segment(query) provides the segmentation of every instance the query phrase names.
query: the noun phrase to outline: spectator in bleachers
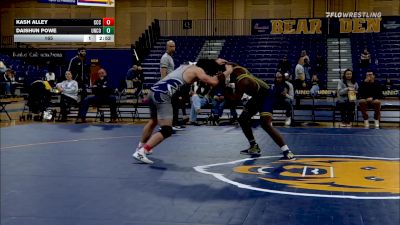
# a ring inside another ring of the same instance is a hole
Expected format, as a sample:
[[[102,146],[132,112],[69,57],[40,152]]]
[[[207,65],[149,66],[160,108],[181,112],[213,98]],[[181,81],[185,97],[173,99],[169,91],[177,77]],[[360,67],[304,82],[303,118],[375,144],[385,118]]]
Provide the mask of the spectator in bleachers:
[[[294,79],[293,86],[295,91],[300,90],[310,90],[308,83],[306,82],[304,72],[303,74],[299,74],[298,78],[295,81]],[[298,96],[296,96],[296,105],[299,105],[300,103],[300,97]]]
[[[359,90],[359,105],[364,121],[364,127],[369,128],[369,124],[367,108],[371,106],[374,110],[374,125],[377,130],[379,128],[380,114],[381,103],[380,99],[383,97],[382,91],[383,89],[381,85],[375,80],[375,76],[373,70],[368,70],[366,73],[366,78],[361,84]]]
[[[61,95],[60,102],[60,108],[61,118],[60,122],[64,122],[68,120],[67,119],[68,110],[71,106],[76,105],[77,105],[78,99],[78,82],[72,79],[72,73],[69,71],[65,71],[65,77],[67,79],[60,83],[57,83],[56,86],[57,89]]]
[[[304,62],[303,67],[306,81],[310,81],[311,79],[310,73],[311,67],[311,63],[310,65],[309,59],[308,57],[304,57]]]
[[[111,118],[110,122],[115,124],[117,116],[116,103],[116,98],[114,94],[115,90],[110,87],[108,83],[107,76],[107,72],[102,68],[98,70],[98,74],[99,78],[97,79],[92,87],[93,96],[89,96],[83,100],[80,108],[78,118],[76,123],[86,123],[86,115],[88,111],[90,105],[96,104],[96,106],[105,105],[109,105],[111,114]]]
[[[338,93],[337,98],[337,106],[341,114],[341,120],[340,127],[351,127],[354,119],[355,105],[356,98],[356,94],[359,88],[351,69],[346,69],[343,74],[342,79],[338,82],[337,93]]]
[[[289,73],[290,75],[291,71],[291,65],[287,58],[287,56],[284,56],[282,60],[279,63],[277,69],[277,71],[281,73],[282,74]]]
[[[308,84],[306,80],[305,81],[305,76],[304,74],[300,74],[296,80],[294,81],[293,85],[295,90],[308,90],[310,89]]]
[[[360,67],[363,68],[369,68],[369,67],[371,63],[371,56],[367,48],[364,48],[364,50],[361,54],[360,59]]]
[[[307,54],[306,50],[302,50],[301,52],[301,56],[299,57],[303,58],[303,64],[302,64],[304,71],[306,81],[310,81],[310,72],[309,72],[311,68],[311,64],[309,56]]]
[[[323,58],[320,53],[317,53],[316,60],[315,58],[315,63],[314,74],[322,75],[324,72],[325,62]]]
[[[276,97],[274,107],[278,109],[282,108],[286,110],[285,114],[286,116],[285,121],[285,125],[290,127],[291,123],[291,118],[293,107],[294,92],[293,85],[289,82],[285,80],[285,76],[283,75],[279,72],[277,72],[275,78],[273,87],[274,93]]]
[[[89,87],[90,83],[89,64],[87,63],[86,56],[86,48],[81,47],[83,48],[78,48],[77,52],[78,52],[77,56],[73,57],[70,61],[68,68],[68,72],[69,71],[73,74],[73,79],[77,81],[79,86],[81,99],[85,99],[87,95],[86,89]]]
[[[304,69],[303,64],[304,66],[304,57],[300,57],[297,64],[295,68],[295,76],[293,80],[299,79],[298,78],[302,75],[304,75]]]
[[[198,126],[199,124],[197,120],[197,116],[200,111],[202,107],[210,103],[211,101],[208,95],[210,91],[210,87],[199,80],[198,82],[195,82],[192,86],[192,93],[191,102],[192,102],[191,106],[190,119],[190,123],[193,125]]]
[[[308,55],[307,54],[306,50],[302,50],[301,52],[301,56],[299,56],[305,59],[303,60],[308,60],[309,64],[310,63],[310,59]]]
[[[292,82],[291,77],[289,73],[284,73],[285,79],[285,81],[291,83],[292,85]]]
[[[314,74],[311,79],[310,84],[311,88],[310,89],[310,95],[313,97],[317,96],[320,89],[318,76],[315,74]]]

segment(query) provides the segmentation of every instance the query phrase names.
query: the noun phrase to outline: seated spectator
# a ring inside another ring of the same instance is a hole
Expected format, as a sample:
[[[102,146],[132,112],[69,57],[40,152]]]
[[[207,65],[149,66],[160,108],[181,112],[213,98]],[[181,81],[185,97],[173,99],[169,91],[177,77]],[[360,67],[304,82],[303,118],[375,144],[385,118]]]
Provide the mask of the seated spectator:
[[[129,69],[127,73],[126,80],[131,81],[132,83],[132,88],[135,88],[136,90],[135,94],[138,95],[143,88],[144,78],[143,71],[142,67],[137,65],[133,65],[133,67]]]
[[[369,68],[371,61],[371,56],[367,48],[364,48],[364,50],[361,54],[360,59],[360,67],[363,68]]]
[[[199,81],[200,82],[195,82],[193,85],[192,98],[191,96],[192,105],[191,103],[190,122],[193,126],[194,125],[198,126],[199,124],[197,120],[197,116],[200,111],[202,107],[210,103],[210,100],[208,94],[210,90],[210,87],[206,85]]]
[[[212,114],[211,118],[210,118],[213,125],[219,125],[220,121],[219,120],[223,113],[225,104],[224,92],[225,88],[225,83],[220,83],[220,84],[212,89],[211,94],[213,96],[212,99]]]
[[[14,96],[15,94],[15,84],[17,83],[15,77],[15,71],[10,69],[8,69],[3,76],[3,82],[5,90],[5,94]]]
[[[320,89],[319,84],[319,80],[317,75],[315,73],[312,77],[311,81],[310,82],[311,86],[310,93],[312,97],[313,97],[317,96]]]
[[[352,127],[351,123],[353,122],[355,109],[356,94],[359,88],[351,69],[346,69],[343,74],[342,79],[338,82],[337,93],[338,93],[337,100],[337,106],[340,111],[341,115],[341,122],[340,127]]]
[[[111,118],[110,122],[115,124],[117,116],[116,103],[116,98],[114,95],[114,89],[110,88],[107,79],[107,72],[103,68],[98,71],[99,78],[97,79],[92,87],[92,89],[94,96],[89,96],[84,99],[81,105],[76,123],[86,123],[86,115],[88,111],[90,105],[94,104],[98,106],[101,105],[109,105],[111,114]]]
[[[64,122],[68,120],[67,119],[68,110],[71,106],[76,105],[77,105],[78,99],[78,83],[74,80],[72,78],[72,74],[70,71],[66,71],[65,74],[66,80],[60,83],[57,83],[56,86],[57,90],[61,93],[60,106],[61,119],[60,122]]]
[[[291,83],[292,82],[291,77],[289,73],[284,73],[285,79],[285,81]]]
[[[278,108],[278,109],[282,108],[286,110],[285,114],[286,116],[285,123],[286,127],[291,125],[291,118],[293,107],[294,92],[293,85],[285,80],[285,76],[284,76],[279,72],[277,72],[275,78],[273,88],[274,93],[276,97],[275,100],[274,108]]]
[[[279,62],[277,69],[279,73],[280,72],[281,74],[290,73],[291,71],[291,65],[286,56]]]
[[[366,78],[361,84],[359,90],[359,106],[364,120],[364,124],[365,128],[369,128],[369,124],[367,108],[370,106],[374,109],[374,124],[376,129],[379,129],[380,112],[381,104],[380,100],[383,96],[382,92],[383,88],[375,79],[375,75],[374,75],[373,71],[369,70],[366,73]]]

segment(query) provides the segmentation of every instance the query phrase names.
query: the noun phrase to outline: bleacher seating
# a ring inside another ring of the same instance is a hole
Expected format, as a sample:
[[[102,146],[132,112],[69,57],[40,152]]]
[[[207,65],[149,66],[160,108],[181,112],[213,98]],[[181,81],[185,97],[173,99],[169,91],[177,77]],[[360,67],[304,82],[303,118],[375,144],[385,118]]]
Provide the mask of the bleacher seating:
[[[259,35],[255,36],[237,36],[227,37],[226,40],[225,45],[221,52],[220,57],[236,62],[248,68],[252,74],[270,83],[274,78],[279,61],[286,55],[292,66],[291,74],[293,73],[299,57],[302,50],[306,50],[310,58],[311,64],[312,64],[316,57],[317,52],[321,54],[325,61],[327,56],[326,49],[326,36],[320,35]],[[326,83],[326,68],[325,73],[319,75],[319,78],[322,83]]]
[[[44,77],[46,73],[46,67],[42,65],[35,65],[29,64],[24,61],[19,59],[15,59],[7,55],[1,54],[0,55],[0,60],[4,62],[7,67],[8,68],[14,70],[16,73],[16,80],[24,85],[25,87],[28,86],[35,81],[44,79]]]
[[[166,42],[169,40],[173,40],[176,45],[176,51],[173,56],[175,65],[175,68],[186,61],[195,61],[197,56],[199,53],[206,39],[205,37],[194,37],[176,36],[174,37],[162,37],[158,40],[156,44],[151,50],[149,55],[143,60],[142,65],[144,71],[145,81],[144,88],[148,88],[160,79],[160,60],[162,56],[166,50]]]
[[[297,63],[298,58],[302,50],[306,50],[310,58],[311,65],[316,57],[317,52],[321,54],[325,61],[327,57],[326,48],[326,36],[322,35],[259,35],[255,36],[232,36],[224,37],[225,43],[218,57],[224,58],[237,63],[248,68],[254,75],[270,83],[274,78],[279,61],[285,56],[287,56],[292,66],[292,73],[294,73],[294,69]],[[175,62],[176,67],[185,61],[194,61],[199,53],[206,39],[211,39],[206,37],[190,36],[181,37],[177,36],[175,37],[162,37],[158,40],[156,45],[152,48],[149,54],[142,64],[145,72],[146,82],[145,87],[149,87],[155,82],[159,80],[159,61],[161,57],[165,52],[165,45],[168,40],[174,40],[176,44],[176,52],[173,57]],[[326,67],[325,72],[318,77],[323,84],[323,87],[326,82]]]
[[[387,32],[385,33],[359,34],[352,34],[351,37],[352,51],[352,55],[353,67],[359,81],[365,77],[365,70],[367,69],[360,68],[359,62],[361,53],[364,49],[366,47],[369,51],[371,55],[371,68],[375,71],[376,75],[376,79],[384,82],[388,79],[392,80],[395,86],[400,84],[396,81],[399,81],[400,77],[400,32]],[[397,88],[400,88],[398,85]]]

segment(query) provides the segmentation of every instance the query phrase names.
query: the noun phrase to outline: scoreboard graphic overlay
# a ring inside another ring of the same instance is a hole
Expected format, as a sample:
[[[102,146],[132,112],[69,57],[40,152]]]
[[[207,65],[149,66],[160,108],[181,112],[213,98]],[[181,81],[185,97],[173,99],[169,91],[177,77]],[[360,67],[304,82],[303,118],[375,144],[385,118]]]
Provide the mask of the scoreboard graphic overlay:
[[[114,18],[101,18],[97,19],[14,19],[14,42],[114,42],[114,25],[115,23]]]

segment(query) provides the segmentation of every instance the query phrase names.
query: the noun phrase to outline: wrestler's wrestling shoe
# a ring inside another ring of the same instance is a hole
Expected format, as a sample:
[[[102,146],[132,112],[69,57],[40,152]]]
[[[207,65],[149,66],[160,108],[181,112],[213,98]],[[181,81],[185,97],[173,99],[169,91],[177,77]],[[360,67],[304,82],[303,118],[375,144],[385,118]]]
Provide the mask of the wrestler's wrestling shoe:
[[[279,159],[282,160],[294,160],[296,159],[294,155],[290,150],[287,150],[282,152],[283,156]]]
[[[134,152],[132,156],[137,160],[147,164],[153,164],[153,161],[149,160],[144,152],[145,152],[144,148],[142,148]]]
[[[261,150],[258,145],[259,144],[255,144],[255,145],[250,147],[247,149],[240,151],[240,154],[247,155],[251,155],[253,157],[257,157],[261,156]]]
[[[150,155],[154,152],[153,151],[151,148],[149,151],[144,150],[146,151],[144,151],[146,155]],[[144,146],[140,145],[139,145],[136,147],[136,151],[137,151]]]

